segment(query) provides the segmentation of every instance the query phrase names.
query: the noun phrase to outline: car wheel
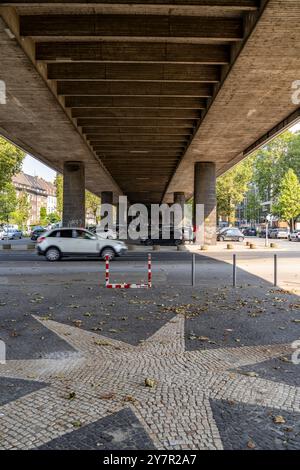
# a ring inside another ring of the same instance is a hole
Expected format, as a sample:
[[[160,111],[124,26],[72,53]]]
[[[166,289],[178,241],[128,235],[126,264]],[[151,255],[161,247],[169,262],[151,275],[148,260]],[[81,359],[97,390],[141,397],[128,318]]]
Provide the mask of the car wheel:
[[[46,253],[46,259],[51,262],[58,261],[60,259],[61,255],[60,251],[56,248],[54,247],[52,247],[48,249]]]
[[[244,238],[243,237],[239,237],[238,240],[239,242],[243,242],[244,240]]]
[[[109,260],[113,260],[115,256],[115,253],[113,249],[108,247],[106,248],[104,248],[101,252],[101,256],[103,260],[105,260],[107,255],[109,258]]]
[[[174,241],[174,245],[177,246],[181,245],[182,244],[182,240],[178,239],[175,239]]]
[[[225,237],[221,236],[219,237],[219,241],[223,241],[222,242],[226,240],[223,238]]]
[[[149,246],[153,245],[153,241],[151,239],[147,239],[145,242],[146,247],[147,246]]]

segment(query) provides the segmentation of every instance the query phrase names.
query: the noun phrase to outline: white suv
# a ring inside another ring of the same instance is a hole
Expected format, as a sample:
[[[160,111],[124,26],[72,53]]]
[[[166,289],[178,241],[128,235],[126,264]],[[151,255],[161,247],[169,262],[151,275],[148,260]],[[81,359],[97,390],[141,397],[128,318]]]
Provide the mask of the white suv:
[[[57,261],[63,257],[72,256],[79,256],[90,257],[101,256],[104,260],[107,255],[111,260],[116,256],[120,256],[126,253],[127,247],[123,241],[117,240],[112,240],[104,239],[82,228],[58,228],[42,234],[37,241],[37,253],[40,255],[44,255],[48,261]]]

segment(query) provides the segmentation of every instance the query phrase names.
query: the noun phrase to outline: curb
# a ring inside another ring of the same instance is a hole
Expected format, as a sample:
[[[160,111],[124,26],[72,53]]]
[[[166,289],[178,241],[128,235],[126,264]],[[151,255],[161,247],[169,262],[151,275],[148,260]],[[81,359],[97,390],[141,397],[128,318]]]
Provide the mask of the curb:
[[[0,250],[4,250],[19,251],[35,250],[35,246],[34,244],[18,245],[7,244],[4,244],[0,245]]]

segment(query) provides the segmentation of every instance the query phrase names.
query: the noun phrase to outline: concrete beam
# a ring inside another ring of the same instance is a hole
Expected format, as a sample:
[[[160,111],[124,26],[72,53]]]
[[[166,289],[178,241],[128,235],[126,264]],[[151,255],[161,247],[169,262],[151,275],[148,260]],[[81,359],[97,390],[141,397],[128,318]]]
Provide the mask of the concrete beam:
[[[184,152],[185,146],[178,143],[172,144],[171,143],[156,145],[151,145],[147,144],[141,145],[124,145],[126,144],[115,145],[111,144],[111,145],[105,144],[107,145],[94,145],[93,148],[95,152],[100,153],[109,154],[114,153],[125,154],[128,152],[130,153],[138,151],[144,151],[146,147],[148,152],[155,152],[159,151],[160,153],[165,150],[173,152]]]
[[[112,82],[82,81],[57,81],[57,93],[60,95],[85,96],[112,96],[116,95],[121,96],[152,96],[157,97],[164,96],[177,97],[175,96],[186,97],[196,97],[204,98],[211,97],[213,92],[212,85],[207,84],[189,83],[162,83],[150,82],[148,83],[135,81],[127,82],[126,81]]]
[[[73,63],[51,63],[47,65],[48,73],[48,79],[61,80],[110,80],[159,81],[172,81],[216,83],[220,80],[220,71],[219,66],[213,65],[187,65],[183,68],[181,64],[108,64],[94,62],[90,63],[77,62]]]
[[[158,15],[126,15],[94,14],[66,15],[28,15],[20,17],[20,36],[44,37],[109,37],[148,38],[165,39],[170,38],[190,42],[191,38],[200,40],[207,39],[214,39],[220,41],[240,41],[243,37],[243,23],[241,18],[219,17],[209,16],[205,17]]]
[[[133,42],[115,41],[95,42],[91,41],[85,42],[80,41],[64,42],[55,42],[38,42],[36,45],[36,59],[44,61],[85,61],[114,62],[158,63],[189,64],[214,64],[219,65],[228,64],[230,60],[230,48],[228,45],[200,44],[163,43],[159,42],[152,43],[146,42]]]
[[[258,0],[182,0],[155,0],[150,2],[146,0],[127,0],[88,0],[84,2],[81,0],[12,0],[7,1],[3,0],[3,5],[8,5],[21,6],[25,4],[26,6],[45,5],[69,5],[71,4],[82,7],[89,6],[90,4],[95,5],[128,5],[130,2],[130,6],[137,5],[154,6],[158,5],[165,6],[168,8],[178,6],[207,7],[214,8],[218,7],[230,11],[238,10],[250,11],[258,9]]]
[[[90,141],[91,145],[99,143],[97,145],[106,144],[111,144],[109,143],[118,144],[126,144],[126,143],[139,145],[145,143],[155,144],[159,144],[168,142],[183,142],[188,140],[188,137],[186,138],[182,136],[178,136],[174,135],[170,136],[165,135],[151,135],[123,136],[118,136],[120,135],[115,136],[99,135],[98,138]]]
[[[166,149],[162,150],[158,149],[156,150],[152,149],[140,151],[138,150],[128,150],[124,149],[126,150],[106,150],[104,151],[102,156],[102,153],[97,151],[96,154],[100,156],[112,158],[115,157],[121,159],[126,156],[131,156],[135,154],[139,154],[143,156],[145,156],[145,155],[150,158],[154,155],[170,155],[175,157],[181,155],[181,148],[177,151],[176,149],[168,150]]]
[[[87,189],[96,193],[99,185],[104,189],[111,189],[120,194],[123,193],[96,156],[92,153],[91,149],[80,135],[37,71],[31,61],[18,44],[17,39],[8,35],[8,24],[0,18],[0,60],[1,66],[0,79],[6,83],[7,103],[0,105],[0,134],[28,153],[59,172],[63,172],[63,162],[68,159],[85,162]]]
[[[137,97],[131,96],[127,97],[83,96],[67,96],[65,99],[65,106],[71,108],[97,108],[102,109],[119,108],[150,108],[157,109],[155,108],[166,109],[206,109],[206,99],[201,98],[159,97]]]
[[[145,108],[139,109],[123,108],[119,109],[115,108],[106,109],[88,108],[76,108],[72,110],[72,118],[106,118],[109,124],[109,119],[122,118],[124,119],[129,118],[152,118],[189,119],[199,119],[201,116],[201,111],[196,110],[166,109],[153,109]]]
[[[77,121],[78,126],[83,127],[89,126],[98,127],[100,132],[102,127],[107,127],[108,125],[111,127],[119,128],[123,127],[129,129],[127,128],[150,127],[150,128],[157,127],[165,127],[169,129],[170,124],[174,124],[173,128],[182,128],[180,129],[190,128],[196,125],[197,121],[193,119],[176,120],[166,119],[153,119],[149,118],[145,119],[140,118],[136,119],[132,118],[122,119],[116,119],[109,121],[105,118],[78,118]]]
[[[293,90],[292,86],[300,68],[300,32],[299,28],[300,14],[300,3],[295,1],[287,2],[279,2],[275,0],[268,0],[254,29],[244,45],[230,71],[211,104],[199,127],[195,132],[193,139],[179,165],[167,188],[165,193],[170,195],[176,190],[185,190],[192,187],[193,181],[193,162],[202,160],[217,161],[217,176],[222,174],[259,146],[268,141],[270,134],[276,135],[277,124],[284,122],[287,117],[298,111],[299,105],[292,100]],[[279,124],[280,130],[287,128]],[[218,137],[213,139],[213,134]]]
[[[169,137],[179,137],[179,136],[188,138],[193,131],[192,127],[185,128],[176,126],[176,122],[172,127],[165,126],[160,128],[156,127],[125,127],[127,126],[119,127],[108,126],[102,127],[92,126],[82,127],[81,129],[84,134],[90,135],[94,135],[96,140],[104,136],[108,138],[127,138],[138,139],[147,136],[152,139],[153,136],[156,139],[163,138],[164,136]]]

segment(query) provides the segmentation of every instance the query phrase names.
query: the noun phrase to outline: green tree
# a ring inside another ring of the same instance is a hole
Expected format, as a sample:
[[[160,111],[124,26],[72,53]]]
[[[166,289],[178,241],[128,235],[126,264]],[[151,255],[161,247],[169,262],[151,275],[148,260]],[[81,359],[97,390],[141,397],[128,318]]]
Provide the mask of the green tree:
[[[47,223],[47,212],[46,207],[41,207],[40,210],[40,218],[39,223],[42,225],[46,225]]]
[[[292,138],[290,140],[287,152],[284,157],[285,167],[293,169],[296,174],[300,180],[300,132],[296,132],[298,133],[292,134]]]
[[[255,222],[259,221],[260,214],[261,210],[261,200],[259,196],[256,192],[252,190],[247,195],[247,200],[246,207],[245,211],[246,219],[251,222]]]
[[[277,203],[274,207],[274,211],[284,220],[289,223],[291,230],[294,230],[294,223],[296,219],[300,214],[300,182],[296,174],[293,169],[289,169],[284,176],[281,182],[279,192]]]
[[[57,212],[60,218],[62,217],[63,207],[63,176],[59,174],[57,174],[55,179],[54,184],[56,188],[57,209]]]
[[[85,193],[85,204],[86,216],[90,211],[94,216],[97,224],[99,222],[98,218],[100,203],[100,198],[92,193],[86,190]]]
[[[218,215],[225,216],[230,224],[233,224],[235,220],[235,216],[236,206],[243,201],[253,174],[253,158],[251,157],[246,159],[228,171],[217,180],[217,201]]]
[[[21,169],[22,163],[25,155],[23,151],[13,145],[6,140],[0,136],[0,191],[5,189],[6,184],[11,182],[12,176],[19,172]]]
[[[21,192],[18,198],[17,203],[17,209],[12,213],[12,217],[16,223],[17,225],[18,223],[19,228],[24,228],[24,227],[30,216],[31,203],[30,203],[28,195],[24,192]]]
[[[15,189],[12,183],[6,183],[0,190],[0,221],[2,222],[9,223],[12,212],[15,210],[17,203],[17,197]]]
[[[60,221],[60,217],[58,213],[54,212],[49,214],[48,213],[47,218],[48,222],[52,224],[56,223]]]
[[[296,173],[300,174],[300,135],[287,131],[274,139],[254,154],[254,169],[253,180],[257,186],[261,200],[266,201],[276,202],[278,195],[281,181],[288,169],[291,168],[295,169]]]

